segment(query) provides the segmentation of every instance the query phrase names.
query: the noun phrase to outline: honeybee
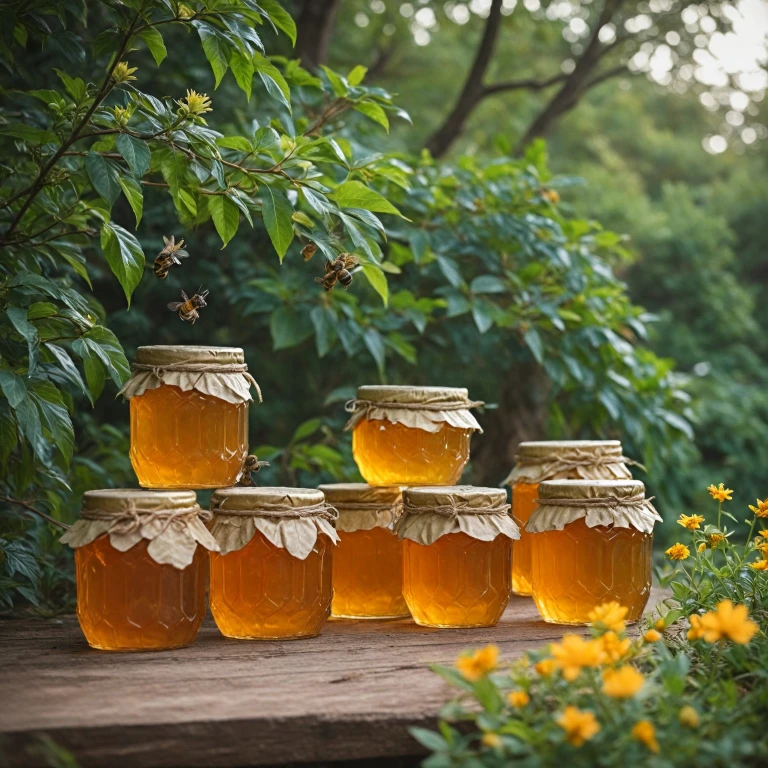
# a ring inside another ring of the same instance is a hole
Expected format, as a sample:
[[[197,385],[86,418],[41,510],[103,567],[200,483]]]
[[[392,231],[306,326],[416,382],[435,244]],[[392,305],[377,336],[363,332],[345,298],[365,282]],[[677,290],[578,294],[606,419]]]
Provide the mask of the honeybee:
[[[173,235],[169,238],[163,236],[164,246],[163,250],[159,253],[154,262],[154,266],[153,270],[156,277],[160,279],[165,279],[170,269],[174,264],[178,265],[182,264],[180,260],[189,257],[189,253],[183,249],[184,243],[183,239],[176,243]]]
[[[317,251],[317,246],[313,243],[309,243],[305,245],[301,252],[305,262],[310,260]]]
[[[353,254],[343,253],[332,262],[328,261],[325,262],[325,275],[321,278],[315,278],[315,281],[323,286],[326,291],[331,291],[337,282],[344,286],[346,291],[352,282],[353,276],[350,270],[358,265],[358,260]]]
[[[244,463],[239,480],[239,484],[243,486],[252,486],[256,484],[251,474],[259,472],[264,467],[269,467],[271,463],[264,461],[260,461],[256,455],[248,455]]]
[[[199,319],[199,314],[198,310],[207,306],[205,299],[210,292],[207,290],[197,293],[190,299],[182,289],[181,294],[184,302],[172,302],[167,305],[168,309],[174,312],[178,311],[179,316],[181,320],[194,324],[197,319]]]

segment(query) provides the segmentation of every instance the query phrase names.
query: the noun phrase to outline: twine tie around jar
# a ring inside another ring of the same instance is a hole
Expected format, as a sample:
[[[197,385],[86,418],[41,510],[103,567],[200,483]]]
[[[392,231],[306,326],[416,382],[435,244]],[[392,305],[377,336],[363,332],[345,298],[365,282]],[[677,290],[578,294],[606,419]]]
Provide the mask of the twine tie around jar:
[[[419,514],[420,513],[434,513],[446,517],[451,517],[455,518],[464,515],[480,516],[506,514],[511,508],[510,503],[499,504],[492,506],[478,508],[464,505],[409,506],[407,508],[402,502],[398,505],[401,513]]]
[[[602,466],[618,464],[623,464],[631,466],[636,466],[646,472],[645,466],[638,462],[624,456],[606,455],[597,455],[593,452],[575,451],[569,451],[569,458],[550,457],[544,456],[538,457],[515,455],[515,464],[522,466],[541,466],[555,464],[560,472],[588,466]],[[571,454],[575,458],[570,458]]]
[[[220,364],[183,362],[163,365],[153,365],[137,363],[131,363],[132,372],[148,371],[160,379],[162,372],[216,373],[240,373],[257,391],[259,402],[263,402],[260,388],[258,384],[248,371],[248,366],[244,363]]]
[[[276,519],[305,518],[313,517],[320,518],[330,521],[334,521],[339,517],[336,507],[326,502],[309,506],[295,507],[289,504],[260,503],[257,508],[247,510],[243,509],[225,509],[213,503],[211,512],[215,515],[220,515],[240,517],[267,517]]]
[[[485,401],[474,401],[466,400],[458,402],[445,402],[435,398],[431,398],[422,402],[416,403],[382,402],[369,400],[351,399],[345,403],[345,411],[349,413],[366,412],[373,409],[393,409],[439,411],[456,411],[465,410],[485,405]]]
[[[141,509],[131,500],[125,510],[118,513],[93,509],[82,510],[81,519],[99,521],[111,521],[115,524],[110,527],[110,534],[124,535],[139,531],[144,525],[159,520],[163,525],[154,538],[159,537],[171,527],[178,531],[182,530],[189,521],[198,517],[204,522],[209,521],[212,517],[210,512],[203,510],[196,504],[192,506],[165,511]]]
[[[582,498],[576,499],[554,498],[538,498],[533,501],[542,506],[585,507],[595,507],[614,508],[618,506],[632,506],[643,507],[650,503],[656,497],[650,497],[646,498],[643,493],[628,497],[620,498],[613,495],[596,498]]]

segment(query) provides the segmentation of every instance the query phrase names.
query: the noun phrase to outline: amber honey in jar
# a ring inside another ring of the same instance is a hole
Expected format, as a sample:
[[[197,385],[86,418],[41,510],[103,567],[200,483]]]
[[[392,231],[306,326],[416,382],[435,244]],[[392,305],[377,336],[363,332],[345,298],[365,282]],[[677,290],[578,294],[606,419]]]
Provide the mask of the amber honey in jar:
[[[471,434],[481,428],[469,409],[481,404],[469,400],[467,390],[460,388],[410,386],[362,386],[358,390],[356,399],[347,404],[347,409],[352,415],[345,428],[352,431],[353,455],[362,476],[369,485],[450,485],[456,483],[469,460]]]
[[[131,447],[130,459],[142,487],[205,489],[234,485],[239,478],[248,449],[248,412],[251,399],[250,388],[257,385],[247,372],[242,349],[198,346],[144,346],[137,349],[131,377],[121,392],[130,402]]]
[[[220,553],[211,553],[209,601],[213,618],[224,636],[240,639],[289,639],[311,637],[319,634],[330,613],[332,594],[332,555],[338,537],[334,525],[336,513],[325,501],[322,491],[310,489],[274,487],[238,487],[215,490],[211,500],[213,519],[211,531],[220,548]]]
[[[512,514],[521,531],[520,540],[513,544],[512,571],[512,590],[516,595],[531,596],[531,572],[532,566],[531,537],[523,528],[536,507],[539,483],[546,480],[563,479],[628,479],[632,476],[627,464],[630,460],[623,456],[621,443],[616,440],[598,441],[533,441],[520,443],[514,467],[504,483],[511,485],[512,499]]]
[[[161,650],[185,646],[195,639],[205,613],[205,594],[208,551],[218,548],[202,520],[195,494],[190,491],[157,491],[110,489],[84,493],[81,517],[60,540],[75,549],[78,620],[87,641],[93,648],[115,651]]]
[[[403,544],[392,531],[402,497],[401,490],[398,486],[373,487],[363,483],[342,483],[319,486],[327,502],[338,511],[336,525],[340,539],[333,556],[333,599],[331,609],[332,617],[356,619],[393,619],[410,617],[402,594],[403,576]]]
[[[628,609],[626,620],[631,623],[640,619],[649,598],[651,586],[653,524],[661,519],[650,501],[646,499],[643,482],[631,480],[559,480],[542,482],[539,486],[537,508],[527,522],[526,531],[530,536],[532,551],[532,581],[533,599],[542,617],[549,622],[561,624],[589,624],[589,612],[602,603],[615,601]]]
[[[511,595],[511,560],[512,540],[519,537],[519,531],[510,514],[505,490],[467,486],[428,487],[404,488],[403,495],[403,512],[396,525],[396,531],[403,542],[403,594],[412,616],[418,624],[435,627],[484,627],[496,625],[502,615]]]

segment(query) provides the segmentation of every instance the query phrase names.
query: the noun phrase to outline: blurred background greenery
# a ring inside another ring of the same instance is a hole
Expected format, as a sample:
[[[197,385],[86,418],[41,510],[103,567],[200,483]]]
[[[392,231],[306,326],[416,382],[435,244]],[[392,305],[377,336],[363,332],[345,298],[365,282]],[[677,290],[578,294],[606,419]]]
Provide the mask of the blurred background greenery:
[[[389,237],[382,250],[363,239],[388,268],[388,303],[357,273],[350,290],[324,294],[313,279],[322,272],[322,253],[305,263],[296,240],[281,266],[259,218],[223,248],[212,224],[179,224],[170,196],[147,189],[142,223],[136,234],[148,257],[147,271],[127,310],[121,287],[97,255],[87,260],[95,295],[129,359],[140,344],[191,343],[242,346],[265,403],[251,408],[251,448],[273,465],[258,475],[259,484],[313,485],[324,481],[357,479],[342,405],[359,384],[381,381],[468,386],[472,397],[487,402],[464,481],[496,486],[509,471],[520,439],[615,437],[624,440],[626,453],[648,466],[646,481],[666,522],[657,537],[661,546],[674,537],[675,517],[704,503],[710,481],[733,487],[736,510],[768,491],[768,322],[759,301],[768,281],[768,187],[765,112],[767,11],[763,2],[681,4],[670,0],[585,2],[390,2],[386,0],[297,1],[285,4],[299,24],[296,51],[285,38],[263,34],[269,52],[346,72],[359,63],[368,67],[366,86],[386,88],[413,121],[393,120],[389,134],[367,116],[350,113],[332,127],[353,156],[393,152],[396,171],[378,187],[411,221],[382,216]],[[192,88],[213,96],[212,128],[245,135],[280,111],[257,87],[249,104],[228,74],[217,90],[203,53],[175,29],[166,36],[169,58],[157,69],[145,49],[130,53],[143,90],[163,97]],[[128,409],[109,382],[93,410],[82,396],[72,402],[77,445],[68,476],[72,490],[56,508],[57,517],[74,520],[83,489],[136,484],[128,458]],[[44,612],[72,605],[69,570],[48,526],[14,521],[35,539],[36,599]],[[192,257],[160,283],[151,276],[151,258],[162,248],[162,234],[184,238]],[[32,55],[13,81],[27,87],[55,87],[46,73],[66,55],[55,47]],[[181,323],[165,304],[200,285],[210,290],[208,306],[194,327]],[[133,230],[132,213],[122,198],[114,208],[114,219]],[[301,88],[293,91],[295,112],[304,108]],[[30,489],[28,498],[45,501],[47,491]],[[99,23],[96,15],[83,35],[86,42]]]

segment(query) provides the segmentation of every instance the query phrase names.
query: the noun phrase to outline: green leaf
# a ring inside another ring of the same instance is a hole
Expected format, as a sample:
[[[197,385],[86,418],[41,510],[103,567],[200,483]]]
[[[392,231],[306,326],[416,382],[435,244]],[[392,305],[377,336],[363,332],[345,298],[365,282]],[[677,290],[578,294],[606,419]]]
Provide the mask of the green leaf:
[[[73,78],[71,76],[59,69],[54,69],[54,70],[61,80],[67,91],[77,103],[86,95],[86,86],[83,80],[79,77]]]
[[[243,54],[240,50],[234,49],[229,61],[230,67],[238,85],[245,93],[248,101],[250,101],[252,89],[252,83],[254,72],[254,66],[252,58]],[[244,151],[250,151],[250,146],[249,149]]]
[[[239,213],[237,205],[225,195],[216,195],[210,197],[208,201],[208,208],[210,212],[217,231],[223,243],[222,250],[236,233],[239,226]]]
[[[411,735],[423,746],[433,752],[448,751],[449,745],[441,735],[432,731],[422,728],[416,727],[412,727],[408,729]]]
[[[114,333],[107,328],[99,325],[94,327],[73,344],[73,349],[80,355],[82,347],[76,348],[77,342],[82,342],[88,350],[92,351],[99,359],[117,387],[121,387],[130,376],[130,368],[124,352]]]
[[[349,94],[349,89],[344,79],[339,75],[325,65],[321,65],[321,68],[325,73],[336,96],[341,97],[345,97]]]
[[[132,293],[141,281],[145,264],[145,256],[137,239],[125,229],[116,224],[103,224],[100,238],[101,246],[108,264],[123,288],[129,307]]]
[[[28,375],[31,375],[35,370],[39,362],[39,347],[40,341],[37,329],[28,319],[28,314],[25,308],[8,306],[6,310],[7,316],[18,333],[26,340],[28,349]]]
[[[150,27],[139,33],[139,37],[144,41],[155,61],[158,67],[167,56],[167,52],[161,33],[154,27]]]
[[[368,68],[362,65],[357,65],[351,70],[347,76],[347,81],[350,86],[356,86],[363,82]]]
[[[361,102],[354,106],[355,111],[360,112],[381,125],[389,132],[389,121],[386,113],[380,105],[374,102]]]
[[[105,381],[105,367],[96,353],[89,348],[85,341],[80,339],[73,342],[73,349],[80,357],[83,363],[87,383],[92,403],[102,394]]]
[[[363,334],[363,341],[368,350],[375,361],[379,371],[383,376],[385,361],[385,345],[383,340],[378,331],[372,328],[367,328]]]
[[[142,178],[150,167],[151,155],[150,149],[147,143],[125,133],[120,133],[116,140],[116,147],[127,163],[133,175],[138,179]]]
[[[216,139],[216,144],[220,147],[248,153],[253,150],[251,143],[247,138],[240,136],[225,136]]]
[[[226,73],[228,66],[228,56],[229,46],[217,30],[213,27],[203,22],[196,22],[192,22],[197,29],[205,55],[211,66],[215,80],[215,88],[217,88]]]
[[[35,302],[27,309],[27,319],[30,320],[41,319],[55,315],[58,311],[58,307],[54,304],[50,302]]]
[[[179,191],[185,180],[187,168],[187,158],[180,152],[171,151],[163,155],[161,166],[161,170],[163,177],[168,184],[171,195],[177,208],[180,208]]]
[[[364,263],[362,266],[362,271],[369,283],[381,297],[385,306],[388,304],[389,290],[386,276],[382,269],[377,265],[370,263]]]
[[[51,435],[55,444],[68,464],[72,456],[74,445],[74,429],[70,417],[60,393],[56,387],[49,381],[41,381],[33,384],[31,390],[30,395],[40,411],[41,422]]]
[[[312,335],[313,328],[307,317],[292,307],[286,306],[281,306],[270,315],[270,330],[275,350],[289,348],[297,345]]]
[[[259,5],[267,14],[275,26],[286,34],[289,38],[295,47],[297,31],[295,22],[288,12],[284,10],[280,4],[275,0],[259,0]]]
[[[53,379],[69,382],[73,384],[82,392],[87,396],[93,406],[93,400],[90,392],[83,381],[77,368],[69,355],[65,349],[58,345],[46,342],[45,347],[56,359],[58,363],[58,371],[54,373],[49,369],[49,376]]]
[[[14,412],[20,431],[29,443],[33,451],[42,461],[47,463],[49,459],[49,451],[48,444],[43,435],[39,412],[29,395],[23,379],[12,372],[7,370],[0,370],[0,387]]]
[[[310,313],[310,318],[313,324],[315,331],[315,338],[318,357],[323,358],[332,347],[333,343],[337,337],[337,322],[335,314],[329,308],[322,306],[315,306]]]
[[[478,331],[482,334],[486,333],[493,325],[493,306],[485,300],[479,300],[472,303],[472,314]]]
[[[143,194],[141,186],[133,177],[119,177],[118,181],[129,204],[134,213],[136,221],[136,227],[137,229],[142,218],[143,206]]]
[[[474,278],[470,285],[471,292],[477,294],[504,293],[508,290],[508,287],[502,279],[492,275],[481,275]]]
[[[347,181],[338,186],[329,197],[341,207],[346,208],[361,208],[376,213],[388,213],[405,218],[384,196],[374,190],[367,187],[359,181]]]
[[[319,430],[322,425],[322,419],[318,418],[312,418],[300,424],[295,431],[290,441],[292,444],[300,441],[310,436]]]
[[[118,172],[114,165],[103,157],[98,152],[90,151],[86,157],[85,162],[86,169],[93,185],[98,194],[107,202],[110,208],[116,201],[120,194],[120,186],[118,182]]]
[[[544,346],[540,335],[535,328],[531,327],[524,334],[523,338],[525,343],[538,363],[542,365],[544,358]]]
[[[294,237],[294,233],[292,220],[293,208],[282,192],[264,184],[262,198],[262,215],[269,235],[281,262]]]
[[[689,422],[677,414],[667,410],[660,410],[659,414],[664,421],[672,427],[686,435],[689,440],[694,440],[694,432]]]
[[[267,91],[272,97],[281,102],[286,106],[291,113],[290,92],[289,87],[285,79],[278,69],[274,66],[268,58],[257,52],[254,55],[253,63],[261,78]]]

